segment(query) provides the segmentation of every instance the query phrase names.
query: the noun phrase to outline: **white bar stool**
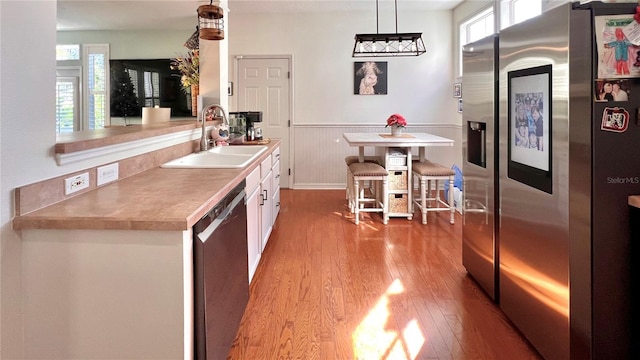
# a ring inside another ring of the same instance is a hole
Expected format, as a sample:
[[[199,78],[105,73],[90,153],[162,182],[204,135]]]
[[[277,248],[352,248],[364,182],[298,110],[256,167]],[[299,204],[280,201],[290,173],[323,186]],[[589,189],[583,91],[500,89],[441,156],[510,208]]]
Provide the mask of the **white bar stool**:
[[[422,224],[427,224],[427,212],[450,211],[450,223],[454,225],[454,216],[455,208],[453,199],[454,193],[453,186],[455,171],[439,164],[428,161],[423,162],[415,161],[412,164],[412,175],[419,179],[419,196],[414,196],[414,204],[418,206],[422,213]],[[439,180],[449,180],[448,202],[440,198]],[[435,181],[435,196],[431,196],[431,181]],[[435,201],[436,207],[431,207],[431,201]]]
[[[387,184],[388,173],[386,169],[378,164],[370,162],[355,162],[348,166],[353,182],[350,195],[350,207],[355,219],[355,225],[359,224],[359,217],[361,212],[382,212],[383,224],[388,224],[388,182]],[[364,181],[375,182],[375,191],[368,197],[363,185]]]
[[[352,199],[350,196],[351,190],[353,185],[353,181],[352,176],[349,169],[349,165],[360,161],[358,155],[354,155],[345,157],[345,162],[347,166],[346,177],[346,199],[348,199],[351,210],[353,213],[352,203]],[[364,162],[370,162],[380,164],[379,157],[375,156],[364,156]]]

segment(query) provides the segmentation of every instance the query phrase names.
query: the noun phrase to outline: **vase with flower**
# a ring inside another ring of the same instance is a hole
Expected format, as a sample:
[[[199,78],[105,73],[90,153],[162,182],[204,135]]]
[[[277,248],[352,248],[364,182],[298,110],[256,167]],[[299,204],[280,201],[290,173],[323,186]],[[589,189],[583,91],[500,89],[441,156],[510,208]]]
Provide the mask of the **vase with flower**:
[[[391,129],[391,135],[394,136],[400,136],[402,133],[403,128],[407,125],[407,121],[406,120],[402,115],[398,114],[392,114],[387,120],[387,125],[384,127],[390,127]]]
[[[192,115],[197,117],[197,97],[199,94],[199,49],[194,49],[188,51],[185,55],[181,55],[173,59],[170,66],[172,70],[178,70],[181,74],[181,84],[184,91],[191,94],[192,106]]]

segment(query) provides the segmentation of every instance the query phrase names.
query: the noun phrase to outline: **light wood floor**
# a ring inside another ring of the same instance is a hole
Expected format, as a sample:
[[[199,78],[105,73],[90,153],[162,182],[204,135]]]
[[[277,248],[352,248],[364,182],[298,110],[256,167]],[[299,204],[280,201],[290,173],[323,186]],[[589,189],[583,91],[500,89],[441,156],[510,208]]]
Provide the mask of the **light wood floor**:
[[[429,225],[421,225],[419,215],[409,222],[406,218],[392,218],[385,227],[377,214],[365,214],[357,227],[346,206],[344,191],[324,190],[283,190],[281,194],[281,211],[251,286],[249,303],[229,358],[259,360],[284,359],[507,359],[542,359],[467,274],[461,262],[461,217],[456,213],[456,225],[449,225],[447,213],[429,214]]]

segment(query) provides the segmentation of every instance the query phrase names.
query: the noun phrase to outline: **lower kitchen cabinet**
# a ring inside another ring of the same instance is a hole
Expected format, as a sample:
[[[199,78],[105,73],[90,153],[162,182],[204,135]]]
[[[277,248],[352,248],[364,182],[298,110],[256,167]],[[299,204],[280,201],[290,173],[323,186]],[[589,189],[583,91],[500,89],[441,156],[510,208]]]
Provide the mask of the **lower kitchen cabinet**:
[[[248,258],[249,264],[249,282],[251,282],[269,238],[280,207],[280,192],[279,187],[280,175],[279,148],[276,148],[269,158],[264,159],[260,165],[250,173],[246,179],[247,207]]]
[[[273,221],[272,220],[272,173],[270,165],[266,175],[262,179],[260,186],[261,192],[261,207],[260,211],[261,217],[261,252],[265,248],[271,233]]]
[[[261,200],[259,183],[260,179],[260,169],[258,166],[247,178],[247,185],[246,189],[247,197],[247,230],[248,252],[248,271],[249,281],[250,283],[256,270],[259,262],[262,250],[261,244],[260,221]]]
[[[271,205],[272,215],[272,224],[275,224],[276,219],[278,215],[280,208],[280,164],[279,160],[272,166],[272,175],[273,173],[272,182],[272,191],[273,193]]]

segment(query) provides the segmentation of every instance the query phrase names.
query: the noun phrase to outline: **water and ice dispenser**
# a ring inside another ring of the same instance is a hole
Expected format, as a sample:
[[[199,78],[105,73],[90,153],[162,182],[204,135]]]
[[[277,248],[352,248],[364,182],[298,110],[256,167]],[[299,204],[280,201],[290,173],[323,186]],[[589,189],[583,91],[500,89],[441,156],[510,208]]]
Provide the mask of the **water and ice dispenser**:
[[[484,168],[486,168],[486,123],[473,121],[467,121],[467,160],[471,163],[475,164]]]

